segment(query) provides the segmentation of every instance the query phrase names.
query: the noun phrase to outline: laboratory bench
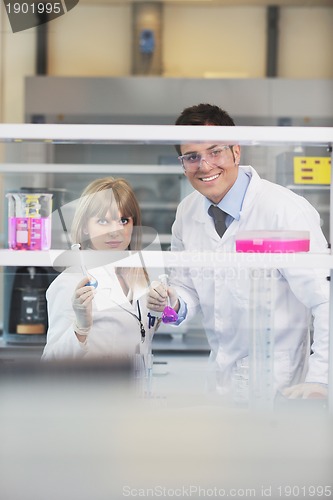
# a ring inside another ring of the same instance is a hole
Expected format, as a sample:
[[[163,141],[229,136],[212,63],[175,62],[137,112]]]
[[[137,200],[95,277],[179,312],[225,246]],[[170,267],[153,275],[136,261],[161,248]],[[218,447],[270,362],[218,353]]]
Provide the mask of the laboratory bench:
[[[203,331],[203,334],[192,336],[184,336],[181,334],[155,334],[152,345],[154,354],[162,355],[164,354],[168,355],[183,356],[189,355],[198,356],[203,356],[208,355],[210,351],[208,342]],[[23,341],[21,344],[17,343],[8,343],[1,334],[0,337],[0,362],[5,361],[3,360],[14,361],[35,360],[40,358],[44,348],[44,344],[37,345],[31,344],[30,345]]]
[[[208,342],[197,342],[194,344],[182,339],[180,335],[179,338],[166,335],[160,335],[161,339],[153,342],[153,349],[154,361],[153,374],[158,377],[162,377],[168,374],[168,380],[173,381],[173,375],[177,373],[180,378],[188,373],[188,368],[193,374],[197,368],[201,375],[202,368],[207,366],[206,365],[209,354]],[[39,362],[43,353],[44,345],[9,344],[0,335],[0,365],[10,364],[20,366],[20,364],[35,364]],[[177,383],[175,383],[173,388],[177,389]],[[199,379],[203,379],[200,375]]]
[[[118,386],[107,376],[96,377],[82,373],[76,378],[39,376],[35,373],[21,377],[1,375],[0,392],[1,407],[0,418],[0,475],[2,488],[7,500],[47,499],[56,500],[61,496],[62,500],[106,500],[130,495],[151,498],[174,496],[186,498],[191,487],[191,498],[212,497],[216,488],[220,495],[236,498],[253,497],[288,498],[293,487],[297,498],[319,498],[324,490],[329,495],[333,462],[332,441],[332,420],[309,404],[290,411],[282,411],[272,414],[252,414],[242,408],[226,407],[219,396],[207,396],[205,387],[207,355],[161,353],[155,355],[153,379],[148,392],[146,384],[133,394],[124,392],[122,383]],[[163,496],[160,488],[166,488],[168,494]]]
[[[220,395],[216,390],[209,366],[209,349],[191,350],[184,345],[178,350],[153,347],[153,367],[150,380],[144,378],[140,379],[140,387],[136,389],[135,397],[139,397],[143,400],[150,400],[149,404],[155,407],[174,409],[195,407],[196,408],[215,407],[222,408],[226,411],[248,412],[248,405],[243,402],[235,401],[228,396]],[[32,378],[39,373],[48,373],[47,365],[39,365],[44,346],[8,345],[0,336],[0,372],[4,373],[8,371],[19,380],[23,373]],[[291,411],[296,413],[309,412],[326,416],[328,411],[327,399],[297,400],[289,400],[279,395],[275,398],[274,411],[275,415]],[[84,364],[68,362],[64,363],[60,362],[50,367],[56,376],[62,374],[69,379],[75,370],[84,371]],[[108,377],[112,373],[113,368],[106,365],[95,363],[87,365],[93,380],[100,376],[100,372]]]
[[[29,361],[37,361],[41,356],[43,350],[43,346],[32,345],[22,344],[14,344],[10,345],[4,340],[3,336],[0,336],[0,363],[11,362],[9,363],[17,362],[17,363]]]
[[[299,498],[315,497],[314,492],[330,492],[333,462],[332,441],[332,421],[319,401],[291,401],[273,413],[255,414],[243,406],[227,405],[219,394],[207,392],[207,373],[208,353],[155,351],[152,378],[138,379],[130,389],[120,381],[119,386],[107,372],[95,375],[84,370],[74,377],[72,372],[50,374],[26,367],[20,372],[11,360],[39,359],[42,347],[4,346],[0,341],[0,443],[0,480],[7,500],[43,499],[56,500],[61,496],[62,500],[106,500],[130,495],[151,498],[174,496],[185,498],[191,493],[191,498],[198,499],[218,491],[219,495],[244,499],[245,493],[254,498],[288,498],[292,487]],[[164,487],[168,495],[160,494]]]

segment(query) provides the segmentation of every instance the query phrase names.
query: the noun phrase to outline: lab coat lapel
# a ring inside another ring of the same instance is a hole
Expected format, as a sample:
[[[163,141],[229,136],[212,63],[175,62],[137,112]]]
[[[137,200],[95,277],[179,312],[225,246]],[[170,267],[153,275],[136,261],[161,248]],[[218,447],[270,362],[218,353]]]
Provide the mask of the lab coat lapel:
[[[193,214],[193,222],[196,227],[196,234],[201,234],[204,239],[207,234],[207,241],[211,241],[212,238],[217,243],[221,241],[220,237],[217,233],[214,225],[214,221],[212,219],[209,215],[206,208],[205,199],[202,195],[200,201],[197,206]]]
[[[239,167],[246,172],[251,174],[251,179],[248,187],[246,193],[243,203],[243,208],[242,206],[241,214],[250,210],[255,200],[258,196],[259,191],[262,180],[256,171],[250,166]]]
[[[125,295],[116,275],[114,267],[109,265],[101,267],[91,270],[91,274],[98,280],[98,286],[96,291],[95,302],[98,310],[108,309],[115,304],[131,313],[135,312],[135,305],[131,303]]]
[[[223,243],[229,239],[233,235],[237,225],[239,221],[233,221],[226,229],[224,233],[221,238],[216,231],[215,227],[214,222],[210,215],[207,212],[206,207],[203,203],[203,206],[201,212],[196,214],[196,223],[202,225],[202,233],[204,238],[206,233],[207,237],[207,240],[210,241],[212,240],[218,244]]]
[[[245,211],[245,213],[251,209],[253,202],[258,194],[258,186],[261,180],[259,176],[255,170],[250,166],[241,167],[245,172],[249,172],[251,175],[251,179],[248,187],[246,193],[244,200],[242,209],[240,213],[240,219],[238,220],[234,219],[226,230],[221,240],[224,243],[228,242],[229,246],[230,246],[230,239],[232,238],[232,248],[230,247],[230,252],[235,250],[234,245],[235,236],[239,230],[240,224],[242,219],[242,215]]]

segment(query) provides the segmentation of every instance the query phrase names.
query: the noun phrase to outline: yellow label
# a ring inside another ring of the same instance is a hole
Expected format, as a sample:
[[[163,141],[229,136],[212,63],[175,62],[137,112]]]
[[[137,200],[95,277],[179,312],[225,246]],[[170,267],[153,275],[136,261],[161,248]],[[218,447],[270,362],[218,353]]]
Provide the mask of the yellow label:
[[[294,157],[294,184],[313,184],[330,185],[331,157]]]

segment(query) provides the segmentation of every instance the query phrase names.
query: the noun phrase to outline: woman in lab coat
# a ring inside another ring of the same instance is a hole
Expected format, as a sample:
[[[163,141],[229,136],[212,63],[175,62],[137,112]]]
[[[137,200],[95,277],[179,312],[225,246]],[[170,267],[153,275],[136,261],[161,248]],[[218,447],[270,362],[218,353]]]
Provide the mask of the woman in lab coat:
[[[49,325],[46,345],[42,356],[42,360],[92,358],[105,359],[131,356],[136,353],[147,354],[151,346],[152,337],[158,322],[155,318],[148,315],[145,296],[148,284],[148,276],[146,270],[142,267],[137,250],[141,249],[141,218],[140,209],[133,190],[125,180],[110,177],[96,180],[87,186],[79,200],[72,226],[72,240],[82,248],[77,255],[79,265],[86,250],[90,249],[108,252],[130,250],[128,258],[139,267],[114,267],[111,263],[102,266],[98,264],[101,254],[96,254],[96,266],[83,275],[81,266],[70,268],[59,275],[51,284],[46,293]],[[114,259],[110,253],[110,262]]]
[[[195,191],[187,196],[179,205],[172,231],[171,249],[175,251],[210,252],[235,252],[235,238],[240,231],[257,230],[285,230],[310,231],[310,251],[316,253],[328,253],[328,246],[320,227],[319,213],[303,198],[281,186],[262,179],[251,166],[239,167],[241,149],[238,145],[228,146],[215,143],[183,144],[178,147],[185,174]],[[329,289],[327,279],[328,271],[324,269],[307,269],[290,268],[276,270],[274,277],[274,294],[270,310],[274,316],[274,365],[275,387],[291,397],[306,397],[310,394],[325,394],[328,380],[328,305]],[[211,349],[211,360],[215,373],[218,391],[224,394],[231,390],[233,378],[248,377],[249,333],[249,314],[250,282],[248,269],[216,267],[218,268],[188,268],[174,273],[172,284],[168,291],[169,297],[179,314],[180,320],[190,318],[197,312],[201,312],[204,326]],[[184,110],[176,123],[180,125],[235,125],[227,113],[216,106],[201,104]],[[166,288],[154,286],[149,292],[148,307],[159,312],[166,303]],[[212,204],[225,212],[224,233],[219,235],[209,212]],[[310,353],[309,321],[312,315],[314,319],[314,335]]]

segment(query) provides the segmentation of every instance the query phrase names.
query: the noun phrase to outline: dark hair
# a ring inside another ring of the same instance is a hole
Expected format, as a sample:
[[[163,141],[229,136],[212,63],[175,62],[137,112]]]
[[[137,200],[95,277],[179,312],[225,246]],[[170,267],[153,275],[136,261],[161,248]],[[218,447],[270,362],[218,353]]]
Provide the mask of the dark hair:
[[[200,125],[223,126],[236,126],[233,120],[227,112],[219,107],[218,106],[205,103],[200,103],[202,104],[192,106],[184,109],[177,119],[174,125]],[[180,149],[180,145],[175,145],[176,148],[179,154],[181,153]]]

